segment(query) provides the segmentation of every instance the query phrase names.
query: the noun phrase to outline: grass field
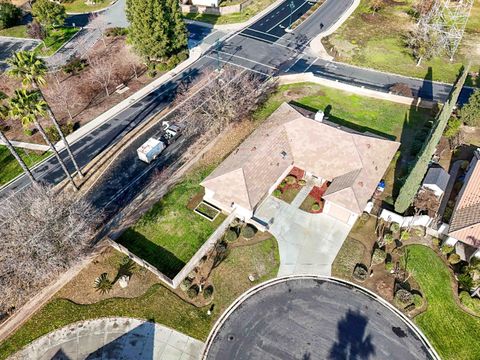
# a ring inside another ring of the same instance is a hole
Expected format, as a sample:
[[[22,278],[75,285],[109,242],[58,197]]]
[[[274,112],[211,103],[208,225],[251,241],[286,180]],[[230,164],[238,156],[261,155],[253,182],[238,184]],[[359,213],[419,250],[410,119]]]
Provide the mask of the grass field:
[[[107,7],[114,1],[106,0],[99,0],[96,4],[92,5],[87,5],[85,0],[74,0],[70,2],[65,2],[62,4],[65,8],[67,13],[85,13],[94,11],[102,9]]]
[[[47,36],[44,40],[35,50],[40,56],[50,56],[54,54],[60,47],[71,39],[80,29],[71,27],[65,27],[61,28],[58,28],[51,31],[48,37]]]
[[[131,299],[114,298],[89,305],[79,305],[64,299],[56,299],[51,301],[39,311],[8,339],[0,345],[0,359],[4,359],[35,339],[49,332],[80,320],[111,316],[124,316],[152,320],[204,341],[214,323],[226,307],[243,292],[262,281],[272,278],[278,273],[279,259],[277,243],[275,239],[271,238],[255,245],[233,248],[229,255],[213,272],[213,282],[215,287],[214,300],[215,307],[211,316],[207,316],[207,310],[211,307],[198,308],[185,302],[165,287],[159,284],[154,285],[142,296]],[[252,273],[259,273],[259,278],[251,283],[247,276]]]
[[[426,76],[429,66],[433,69],[433,80],[454,82],[462,63],[466,63],[468,59],[472,61],[472,71],[477,71],[480,66],[480,2],[476,0],[459,51],[452,62],[445,56],[435,58],[431,60],[422,62],[421,66],[416,66],[416,62],[404,45],[405,37],[415,24],[415,19],[408,14],[414,0],[407,0],[403,2],[384,2],[386,7],[373,16],[369,7],[370,0],[361,0],[360,4],[352,16],[345,22],[343,26],[327,39],[325,43],[327,49],[333,46],[338,53],[335,58],[340,61],[360,66],[367,67],[400,74],[422,78]]]
[[[472,298],[468,292],[464,291],[462,291],[459,295],[460,300],[465,307],[466,307],[475,313],[480,317],[480,300],[477,296]]]
[[[451,283],[451,276],[447,267],[434,251],[427,247],[419,245],[412,245],[407,247],[407,267],[419,285],[428,303],[427,310],[414,318],[415,323],[420,327],[444,360],[474,360],[480,358],[480,344],[477,339],[480,333],[480,319],[470,315],[459,308],[455,301]]]
[[[10,153],[6,146],[0,145],[0,186],[5,184],[16,177],[22,173],[22,169],[15,159]],[[48,152],[41,154],[31,151],[21,149],[17,149],[17,151],[29,168],[49,156]]]
[[[22,38],[28,38],[27,29],[26,25],[19,25],[17,26],[16,26],[0,30],[0,36],[4,36]]]
[[[156,267],[162,272],[172,278],[177,274],[225,218],[221,213],[212,223],[187,207],[190,199],[201,191],[200,182],[213,168],[207,168],[193,173],[173,188],[161,201],[154,205],[152,209],[143,216],[136,225],[126,231],[117,242],[125,246],[131,251]]]
[[[227,24],[240,23],[246,21],[267,7],[276,0],[256,0],[246,7],[242,12],[219,16],[207,14],[196,14],[192,13],[184,14],[184,17],[190,20],[194,20],[208,23],[213,24]],[[238,2],[232,2],[231,5]]]

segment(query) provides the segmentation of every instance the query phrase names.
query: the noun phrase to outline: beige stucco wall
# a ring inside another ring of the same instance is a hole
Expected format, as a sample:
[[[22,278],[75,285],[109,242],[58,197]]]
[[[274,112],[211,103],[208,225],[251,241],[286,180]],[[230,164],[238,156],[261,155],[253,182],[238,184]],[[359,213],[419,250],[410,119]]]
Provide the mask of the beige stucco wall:
[[[328,215],[333,217],[341,221],[350,225],[353,225],[358,217],[358,214],[356,214],[336,204],[329,201],[325,201],[324,208],[323,212]]]

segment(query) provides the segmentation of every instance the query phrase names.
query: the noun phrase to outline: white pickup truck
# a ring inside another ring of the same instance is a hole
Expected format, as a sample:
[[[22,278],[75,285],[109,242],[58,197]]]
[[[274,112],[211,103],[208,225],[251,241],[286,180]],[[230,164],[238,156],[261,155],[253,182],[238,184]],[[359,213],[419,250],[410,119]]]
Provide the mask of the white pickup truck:
[[[137,154],[139,159],[149,164],[151,161],[155,160],[166,147],[165,143],[155,138],[149,138],[141,147],[137,149]]]

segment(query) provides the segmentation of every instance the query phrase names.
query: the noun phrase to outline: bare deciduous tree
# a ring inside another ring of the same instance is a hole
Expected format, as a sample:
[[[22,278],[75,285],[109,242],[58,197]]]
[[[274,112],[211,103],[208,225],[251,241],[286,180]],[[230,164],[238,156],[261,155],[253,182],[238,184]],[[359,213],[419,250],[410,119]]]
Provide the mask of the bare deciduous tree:
[[[41,185],[33,185],[20,193],[5,200],[0,203],[0,274],[0,316],[5,315],[24,303],[44,286],[51,282],[60,273],[68,269],[88,252],[94,228],[94,222],[97,216],[91,206],[85,201],[76,197],[73,193],[65,192],[58,194],[54,193],[53,188]]]
[[[134,52],[132,48],[128,48],[128,50],[126,53],[126,55],[122,60],[123,63],[126,63],[133,73],[133,74],[136,80],[138,77],[138,70],[140,69],[141,65],[141,58],[137,55]]]
[[[44,92],[48,100],[48,102],[54,105],[54,107],[64,109],[67,113],[70,120],[73,120],[73,116],[72,113],[74,109],[80,102],[80,97],[78,93],[72,83],[67,81],[61,81],[58,77],[58,75],[54,74],[55,80],[51,82],[51,86],[45,89]]]
[[[110,95],[109,86],[111,83],[113,75],[113,66],[108,60],[100,58],[90,60],[90,75],[92,82],[99,84],[105,90],[107,97]]]
[[[263,103],[268,96],[275,88],[276,84],[270,80],[266,81],[253,73],[228,67],[224,68],[222,72],[200,90],[198,94],[183,103],[177,116],[187,125],[186,132],[197,132],[212,131],[217,133],[223,129],[230,123],[245,120],[256,109]]]
[[[101,34],[101,39],[104,45],[104,47],[106,47],[105,34],[106,30],[108,27],[108,22],[105,15],[101,13],[91,13],[89,17],[89,27],[98,30]]]

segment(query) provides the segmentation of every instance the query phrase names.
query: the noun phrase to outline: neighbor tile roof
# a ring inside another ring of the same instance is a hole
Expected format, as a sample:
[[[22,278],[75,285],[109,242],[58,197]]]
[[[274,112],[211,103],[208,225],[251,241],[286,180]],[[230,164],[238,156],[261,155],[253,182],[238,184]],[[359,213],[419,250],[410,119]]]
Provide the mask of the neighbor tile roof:
[[[449,235],[456,239],[476,247],[480,248],[480,149],[477,149],[466,176],[464,184],[452,215],[450,226]]]
[[[324,197],[356,213],[361,213],[399,146],[399,143],[379,138],[344,130],[306,117],[285,102],[211,174],[201,184],[215,192],[215,199],[227,205],[234,202],[245,208],[253,210],[276,181],[293,165],[332,182]],[[242,178],[233,180],[236,176]]]

